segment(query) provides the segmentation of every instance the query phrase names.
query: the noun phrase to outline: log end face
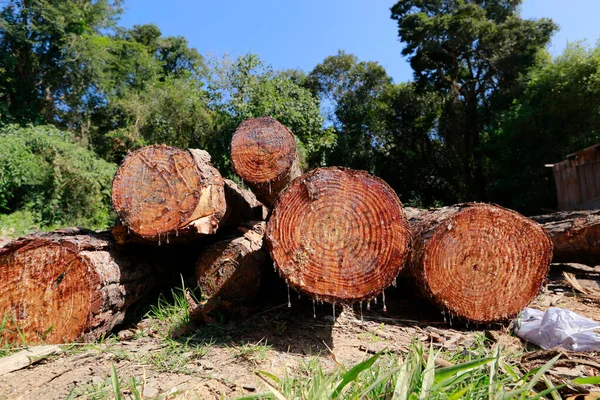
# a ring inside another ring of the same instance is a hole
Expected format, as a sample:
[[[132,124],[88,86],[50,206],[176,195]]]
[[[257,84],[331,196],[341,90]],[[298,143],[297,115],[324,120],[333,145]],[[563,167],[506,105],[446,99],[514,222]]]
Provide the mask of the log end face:
[[[6,325],[1,334],[7,341],[21,341],[23,336],[28,344],[37,342],[56,343],[72,342],[81,336],[87,328],[86,324],[91,314],[93,293],[99,282],[94,282],[94,278],[98,279],[85,260],[79,256],[74,245],[58,241],[50,243],[37,239],[19,241],[0,250],[0,315],[6,320]]]
[[[282,275],[290,285],[316,299],[336,303],[351,303],[369,299],[381,293],[396,277],[406,261],[410,243],[410,232],[399,198],[386,183],[361,171],[333,167],[314,170],[295,180],[277,202],[267,227],[266,239],[271,256]]]
[[[231,144],[231,158],[235,172],[246,182],[251,185],[263,185],[276,184],[281,177],[289,175],[298,157],[294,136],[286,127],[271,117],[262,117],[245,120],[237,129],[233,136]]]
[[[552,243],[539,225],[517,213],[497,206],[485,204],[473,204],[462,209],[438,225],[429,241],[425,244],[423,256],[422,284],[425,291],[436,303],[451,314],[470,321],[485,323],[503,320],[513,317],[531,302],[539,292],[546,277],[552,256]]]
[[[163,145],[145,147],[129,154],[122,163],[113,181],[112,200],[114,208],[125,225],[136,234],[147,239],[153,239],[183,228],[201,218],[213,215],[218,219],[223,215],[225,205],[223,183],[217,170],[210,166],[209,177],[205,171],[200,171],[198,164],[201,160],[186,151]]]

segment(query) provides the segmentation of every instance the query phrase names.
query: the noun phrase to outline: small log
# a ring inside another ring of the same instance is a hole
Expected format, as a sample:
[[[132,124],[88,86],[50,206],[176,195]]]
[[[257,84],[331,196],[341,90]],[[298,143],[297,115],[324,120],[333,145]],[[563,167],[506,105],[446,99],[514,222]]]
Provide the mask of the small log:
[[[121,164],[113,180],[112,193],[113,206],[127,230],[146,240],[158,242],[168,241],[168,236],[174,237],[180,235],[211,234],[215,233],[226,210],[224,182],[219,172],[210,163],[210,155],[205,151],[193,149],[187,151],[163,145],[156,145],[142,148],[127,155]]]
[[[271,208],[275,201],[292,180],[301,174],[299,163],[299,159],[294,136],[290,130],[276,120],[270,117],[262,117],[247,120],[240,124],[233,136],[231,144],[231,159],[235,171],[251,189],[265,206]]]
[[[240,226],[234,234],[228,238],[213,244],[203,251],[196,264],[197,285],[205,302],[204,306],[200,311],[204,316],[218,306],[231,303],[237,304],[244,300],[254,299],[259,291],[262,272],[267,258],[263,246],[263,240],[266,222],[250,222],[243,226]]]
[[[408,271],[414,276],[423,294],[452,316],[479,323],[486,323],[503,320],[513,317],[532,301],[539,292],[547,275],[552,254],[552,243],[538,224],[513,211],[492,204],[469,203],[427,211],[418,212],[413,209],[408,212],[412,216],[409,220],[414,236]]]
[[[334,303],[351,303],[370,299],[378,295],[393,282],[407,259],[410,242],[410,231],[401,203],[394,191],[383,181],[364,172],[337,167],[316,169],[294,180],[275,205],[267,227],[266,239],[268,248],[278,270],[290,286],[308,294],[316,300]]]
[[[226,207],[225,212],[219,223],[219,229],[241,225],[248,221],[257,221],[266,220],[268,211],[256,198],[254,194],[250,191],[240,187],[234,182],[228,179],[224,179],[224,191],[226,203]],[[111,229],[111,233],[117,244],[122,245],[132,243],[149,244],[148,240],[136,234],[121,223],[116,225]],[[171,236],[165,235],[165,244],[185,244],[189,243],[191,239],[196,239],[204,236],[196,233],[190,234],[189,230],[184,229]],[[161,241],[156,244],[162,244]],[[0,247],[2,243],[0,240]]]
[[[579,263],[591,265],[600,265],[600,210],[594,210],[592,211],[558,212],[553,214],[530,217],[535,221],[541,224],[548,234],[554,245],[554,262]]]
[[[81,338],[92,340],[98,338],[123,321],[127,308],[151,288],[153,281],[153,269],[148,264],[131,262],[131,256],[119,252],[115,249],[108,233],[102,233],[73,229],[68,229],[51,233],[35,234],[11,242],[0,250],[0,313],[6,324],[0,335],[9,341],[21,341],[23,336],[28,344],[42,342],[57,344],[71,342]]]
[[[57,354],[62,352],[62,350],[59,346],[53,345],[48,345],[46,346],[41,346],[31,347],[6,357],[0,358],[0,376],[28,367],[52,355]]]

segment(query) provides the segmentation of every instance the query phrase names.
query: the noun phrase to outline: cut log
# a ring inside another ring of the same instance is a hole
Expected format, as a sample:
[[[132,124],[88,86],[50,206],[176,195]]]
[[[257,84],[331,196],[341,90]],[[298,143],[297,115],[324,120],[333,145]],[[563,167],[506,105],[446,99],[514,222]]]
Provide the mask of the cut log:
[[[566,262],[581,263],[591,265],[600,265],[600,210],[594,210],[592,211],[558,212],[553,214],[530,217],[535,221],[541,224],[550,237],[554,245],[554,262]]]
[[[114,178],[112,190],[112,203],[124,226],[131,232],[146,240],[159,242],[168,240],[168,234],[172,237],[182,234],[215,234],[226,209],[224,182],[219,172],[210,163],[210,155],[205,151],[193,149],[187,151],[163,145],[147,146],[128,155],[121,164]]]
[[[248,221],[259,221],[267,219],[268,209],[262,205],[251,191],[241,188],[234,182],[228,179],[224,179],[224,190],[226,207],[222,218],[219,223],[218,229],[233,227],[244,224]],[[111,229],[111,233],[117,244],[122,245],[131,243],[148,244],[148,240],[134,232],[126,226],[121,223],[116,225]],[[183,229],[176,231],[175,235],[170,235],[165,234],[164,239],[165,244],[187,244],[192,240],[206,238],[206,235],[199,235],[197,230]],[[150,243],[162,244],[162,242],[156,242],[151,240]]]
[[[492,204],[468,203],[429,211],[411,212],[410,224],[413,231],[413,245],[408,270],[416,279],[418,285],[424,294],[451,316],[455,316],[470,321],[484,323],[504,320],[514,316],[530,303],[539,292],[547,275],[552,255],[552,243],[538,224],[513,211]]]
[[[276,267],[291,287],[308,294],[316,300],[334,303],[351,303],[370,299],[378,295],[393,282],[407,259],[410,243],[410,230],[399,199],[393,190],[383,181],[364,172],[337,167],[316,169],[294,180],[275,205],[267,226],[266,239],[268,248]]]
[[[218,242],[205,249],[196,264],[197,285],[201,292],[202,298],[206,301],[204,307],[199,311],[204,315],[224,303],[238,303],[242,301],[255,298],[259,290],[262,273],[267,257],[263,247],[263,241],[266,222],[250,222],[246,225],[238,227],[237,232],[228,238]]]
[[[127,308],[149,290],[153,282],[152,268],[145,264],[132,264],[129,257],[116,251],[108,233],[97,233],[71,229],[49,233],[32,235],[11,242],[0,250],[0,314],[4,319],[5,326],[0,335],[10,341],[20,341],[24,337],[28,344],[39,342],[54,343],[67,343],[81,338],[96,339],[123,321]]]
[[[292,180],[301,174],[295,139],[291,131],[275,119],[268,117],[262,117],[247,120],[240,124],[233,136],[231,144],[231,159],[235,171],[251,189],[265,206],[271,208],[275,201]]]

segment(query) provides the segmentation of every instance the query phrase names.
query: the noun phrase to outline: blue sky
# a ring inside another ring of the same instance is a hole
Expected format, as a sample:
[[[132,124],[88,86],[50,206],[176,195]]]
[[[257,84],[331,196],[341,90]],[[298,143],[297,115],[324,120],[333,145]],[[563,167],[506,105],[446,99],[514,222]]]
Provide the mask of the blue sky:
[[[391,20],[389,9],[395,2],[380,0],[304,0],[300,1],[272,0],[126,0],[121,24],[129,28],[135,24],[154,23],[159,26],[164,35],[182,35],[201,53],[219,56],[227,53],[233,56],[254,52],[276,69],[298,68],[308,72],[326,57],[337,53],[338,48],[357,55],[360,60],[380,62],[396,82],[411,80],[412,72],[407,62],[400,54],[402,46],[397,37],[395,21]],[[522,16],[526,18],[550,17],[562,28],[554,37],[549,49],[554,56],[560,54],[568,42],[586,39],[592,45],[600,38],[600,0],[525,0],[522,9]]]

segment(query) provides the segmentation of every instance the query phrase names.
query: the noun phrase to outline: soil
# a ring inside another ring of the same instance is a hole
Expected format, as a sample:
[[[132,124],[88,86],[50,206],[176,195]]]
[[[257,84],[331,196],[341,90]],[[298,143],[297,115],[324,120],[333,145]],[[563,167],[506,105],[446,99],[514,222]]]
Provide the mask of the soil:
[[[111,398],[110,375],[113,364],[122,382],[122,388],[126,388],[133,377],[145,398],[178,399],[221,399],[259,393],[267,389],[255,372],[261,369],[281,378],[286,374],[298,374],[306,363],[316,357],[324,370],[334,369],[338,363],[350,366],[383,349],[403,353],[416,338],[449,351],[467,351],[474,341],[483,334],[493,343],[500,342],[506,351],[523,355],[521,362],[526,367],[540,366],[560,351],[565,355],[550,374],[557,379],[600,374],[600,357],[595,353],[580,354],[557,350],[544,351],[523,342],[512,334],[510,323],[477,327],[449,319],[422,298],[406,295],[413,292],[409,286],[386,289],[387,312],[383,311],[381,296],[378,304],[371,303],[369,311],[363,303],[362,319],[359,305],[336,307],[335,316],[331,305],[316,305],[314,318],[312,301],[293,293],[289,309],[286,292],[274,291],[280,302],[259,304],[246,318],[190,329],[173,329],[170,340],[188,344],[185,354],[178,354],[154,320],[144,319],[131,324],[115,334],[115,338],[101,343],[76,345],[31,366],[0,377],[0,399],[65,399],[71,392],[81,398],[98,398],[102,392]],[[564,307],[592,319],[599,320],[600,269],[572,264],[552,265],[548,284],[531,306],[535,308]],[[585,293],[578,292],[564,277],[565,272],[573,274]]]

